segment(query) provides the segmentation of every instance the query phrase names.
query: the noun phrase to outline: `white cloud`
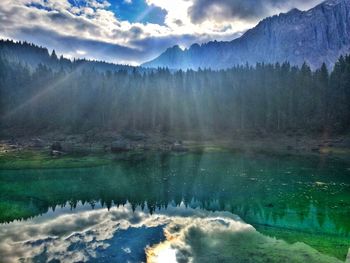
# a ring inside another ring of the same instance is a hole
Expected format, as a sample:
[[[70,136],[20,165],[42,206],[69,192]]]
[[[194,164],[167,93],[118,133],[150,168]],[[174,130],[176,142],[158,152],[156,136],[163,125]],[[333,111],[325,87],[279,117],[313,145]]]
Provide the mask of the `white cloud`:
[[[163,38],[170,40],[156,48],[158,53],[169,47],[165,45],[180,44],[187,47],[194,42],[203,42],[212,39],[230,39],[235,31],[244,29],[248,27],[237,24],[237,27],[226,31],[217,30],[221,25],[209,23],[204,23],[201,25],[195,25],[190,22],[187,11],[192,2],[183,0],[166,1],[156,0],[147,0],[148,4],[158,6],[167,11],[166,20],[164,25],[153,24],[131,23],[127,21],[120,21],[116,15],[108,9],[110,3],[106,1],[102,2],[94,0],[88,0],[86,6],[73,6],[66,0],[50,0],[46,1],[42,0],[3,0],[0,5],[0,14],[5,22],[0,24],[0,30],[5,37],[21,40],[27,36],[23,32],[29,29],[36,29],[49,30],[63,36],[79,37],[83,40],[91,40],[104,42],[112,44],[120,45],[148,52],[145,46],[133,44],[149,38],[160,38],[160,44]],[[184,40],[180,43],[177,43],[175,37],[178,38],[186,34],[194,36],[191,40]],[[39,9],[31,4],[41,5],[47,9]],[[148,59],[155,55],[155,52],[150,52]],[[136,35],[132,29],[136,27],[138,28]],[[174,37],[173,44],[169,42],[172,37]],[[112,62],[119,59],[111,58]],[[48,48],[56,48],[54,45]],[[134,61],[135,57],[130,60]]]
[[[193,24],[189,15],[189,10],[193,4],[193,0],[174,0],[170,1],[164,0],[146,0],[149,5],[153,4],[154,5],[166,10],[167,12],[165,23],[171,30],[174,34],[178,35],[185,34],[194,34],[198,35],[199,42],[204,42],[208,40],[207,36],[212,36],[209,38],[220,40],[224,39],[227,40],[231,40],[234,34],[246,30],[254,25],[254,23],[248,23],[245,21],[212,21],[207,20],[202,23],[198,24]]]
[[[76,53],[83,56],[87,54],[87,52],[83,50],[76,50]]]
[[[107,1],[106,0],[101,2],[94,0],[86,0],[87,4],[92,7],[95,8],[99,8],[101,9],[108,8],[111,4]]]
[[[196,0],[145,0],[148,5],[160,7],[167,12],[163,25],[148,23],[131,23],[127,21],[121,21],[116,14],[109,9],[110,5],[109,1],[86,0],[85,6],[74,6],[67,0],[2,0],[0,4],[0,32],[3,37],[19,40],[31,40],[45,46],[50,44],[49,48],[55,48],[62,51],[66,55],[73,55],[69,44],[61,43],[60,39],[50,41],[44,40],[46,36],[38,37],[39,32],[49,31],[61,36],[79,38],[83,41],[95,41],[112,45],[124,46],[139,55],[130,57],[130,63],[141,62],[150,59],[157,55],[168,47],[177,44],[187,47],[196,42],[201,43],[213,40],[231,40],[236,36],[255,25],[257,21],[248,21],[236,18],[218,19],[214,16],[205,17],[199,23],[193,23],[189,12]],[[103,59],[114,62],[127,61],[127,59],[111,53],[107,56],[107,52]],[[46,7],[42,9],[36,8],[33,4]],[[89,58],[91,53],[88,49],[85,55]],[[282,8],[289,7],[289,0]],[[133,0],[124,0],[131,4]],[[270,12],[279,12],[278,8]],[[33,32],[37,33],[34,40]],[[299,6],[303,2],[298,0]],[[84,49],[83,45],[78,49]]]

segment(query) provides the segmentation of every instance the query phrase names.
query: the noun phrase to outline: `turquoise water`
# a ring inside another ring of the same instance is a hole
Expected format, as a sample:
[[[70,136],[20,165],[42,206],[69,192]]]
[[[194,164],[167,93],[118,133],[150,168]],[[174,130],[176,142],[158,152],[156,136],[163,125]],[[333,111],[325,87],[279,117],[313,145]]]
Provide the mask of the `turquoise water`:
[[[281,156],[245,155],[222,153],[173,154],[142,154],[116,160],[110,165],[92,168],[27,170],[0,170],[0,256],[7,262],[112,262],[306,262],[346,262],[350,249],[350,164],[340,160],[311,157],[296,158]]]

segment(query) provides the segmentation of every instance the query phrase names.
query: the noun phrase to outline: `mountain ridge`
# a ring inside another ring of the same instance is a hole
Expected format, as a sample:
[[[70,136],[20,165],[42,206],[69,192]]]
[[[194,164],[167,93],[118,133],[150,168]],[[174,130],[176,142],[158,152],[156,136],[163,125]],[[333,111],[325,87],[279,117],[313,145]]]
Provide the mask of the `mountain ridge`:
[[[58,57],[55,51],[49,52],[48,48],[24,41],[17,42],[12,40],[0,39],[0,58],[2,58],[14,65],[20,64],[28,66],[29,70],[33,71],[40,65],[44,65],[55,71],[78,69],[81,71],[86,70],[96,70],[101,72],[110,71],[118,71],[122,70],[130,72],[137,70],[142,72],[142,68],[126,65],[116,64],[103,61],[83,59],[78,58],[70,59],[66,58],[62,55]]]
[[[193,44],[190,48],[182,50],[176,45],[168,49],[156,58],[140,65],[146,67],[166,67],[174,69],[192,69],[203,68],[222,69],[244,64],[269,63],[283,62],[287,61],[294,65],[301,65],[305,62],[310,65],[313,69],[320,67],[324,61],[331,68],[340,56],[350,51],[350,6],[350,1],[346,0],[328,0],[308,10],[304,11],[295,8],[286,13],[282,13],[263,19],[253,28],[248,30],[240,37],[230,41],[212,41],[202,44]]]

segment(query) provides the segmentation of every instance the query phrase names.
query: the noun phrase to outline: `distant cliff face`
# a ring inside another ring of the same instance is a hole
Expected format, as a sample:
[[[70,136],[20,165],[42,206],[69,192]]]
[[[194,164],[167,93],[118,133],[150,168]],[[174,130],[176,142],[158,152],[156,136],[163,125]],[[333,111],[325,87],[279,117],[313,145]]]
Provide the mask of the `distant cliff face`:
[[[289,12],[264,19],[254,28],[248,31],[241,37],[229,42],[211,42],[202,45],[194,44],[190,48],[183,51],[177,46],[168,49],[157,58],[142,65],[146,67],[167,67],[177,69],[185,69],[189,68],[196,69],[199,67],[204,68],[220,69],[248,63],[253,65],[259,62],[271,63],[288,61],[294,65],[300,65],[305,62],[309,64],[312,68],[317,68],[324,62],[331,67],[341,54],[350,53],[350,0],[329,0],[307,11],[301,11],[295,8]]]

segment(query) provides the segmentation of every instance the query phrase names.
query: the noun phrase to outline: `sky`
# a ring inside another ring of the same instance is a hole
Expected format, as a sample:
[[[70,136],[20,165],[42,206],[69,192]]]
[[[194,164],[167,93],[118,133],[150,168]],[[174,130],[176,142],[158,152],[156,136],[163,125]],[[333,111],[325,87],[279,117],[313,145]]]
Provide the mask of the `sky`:
[[[69,58],[86,58],[123,64],[136,65],[154,58],[171,46],[178,45],[182,48],[187,48],[194,43],[203,43],[214,40],[231,40],[240,36],[248,29],[253,27],[262,19],[268,16],[288,11],[293,8],[306,10],[318,4],[322,0],[0,0],[0,38],[27,41],[46,47]]]

